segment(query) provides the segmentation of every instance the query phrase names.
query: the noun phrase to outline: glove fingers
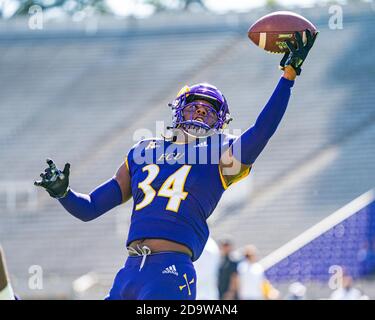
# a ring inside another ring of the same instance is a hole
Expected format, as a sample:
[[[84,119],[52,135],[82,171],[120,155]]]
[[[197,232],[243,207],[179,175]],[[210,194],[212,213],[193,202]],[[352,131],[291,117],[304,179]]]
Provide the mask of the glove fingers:
[[[290,53],[288,52],[286,52],[283,57],[281,61],[280,60],[280,65],[281,67],[285,67],[285,64],[288,58]]]
[[[304,44],[303,45],[303,40],[301,34],[299,32],[295,32],[295,36],[299,50],[301,48],[303,48]]]
[[[63,170],[63,174],[67,176],[69,176],[70,172],[70,163],[66,163]]]
[[[48,158],[47,157],[46,162],[51,169],[54,167],[52,166],[56,166],[55,165],[52,159]]]
[[[319,31],[318,31],[313,35],[312,40],[311,47],[312,47],[319,33]]]
[[[38,180],[40,181],[34,181],[34,184],[35,186],[44,187],[44,183],[43,180]]]
[[[312,45],[313,41],[311,33],[309,29],[306,29],[305,32],[307,40],[307,45],[310,45],[308,46]]]
[[[291,40],[286,40],[285,43],[290,51],[291,52],[295,52],[295,49],[293,45],[290,41]]]
[[[34,181],[34,185],[38,187],[42,187],[48,192],[50,196],[56,198],[60,198],[65,196],[69,187],[69,174],[70,164],[66,162],[64,169],[64,173],[59,170],[51,159],[46,159],[48,166],[40,176],[42,179],[38,181]]]
[[[316,33],[312,35],[310,31],[310,36],[307,36],[307,46],[309,50],[311,49],[314,44],[317,37],[319,33],[318,30]]]

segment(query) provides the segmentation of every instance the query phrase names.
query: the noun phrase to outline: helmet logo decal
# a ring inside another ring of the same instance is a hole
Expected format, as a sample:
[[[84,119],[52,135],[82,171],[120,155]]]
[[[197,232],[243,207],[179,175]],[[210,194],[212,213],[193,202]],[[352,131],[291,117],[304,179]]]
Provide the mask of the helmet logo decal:
[[[178,92],[177,97],[178,97],[184,94],[189,92],[190,91],[190,87],[186,85]]]

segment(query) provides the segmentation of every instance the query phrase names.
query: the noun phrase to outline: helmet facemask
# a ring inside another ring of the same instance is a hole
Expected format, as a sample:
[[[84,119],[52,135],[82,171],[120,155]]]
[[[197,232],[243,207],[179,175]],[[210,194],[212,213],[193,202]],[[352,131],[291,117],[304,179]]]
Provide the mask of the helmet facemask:
[[[208,136],[221,131],[231,120],[226,99],[216,87],[206,84],[200,84],[192,86],[191,88],[186,86],[182,89],[177,97],[171,105],[173,113],[173,126],[170,128],[181,128],[187,133],[196,137]]]

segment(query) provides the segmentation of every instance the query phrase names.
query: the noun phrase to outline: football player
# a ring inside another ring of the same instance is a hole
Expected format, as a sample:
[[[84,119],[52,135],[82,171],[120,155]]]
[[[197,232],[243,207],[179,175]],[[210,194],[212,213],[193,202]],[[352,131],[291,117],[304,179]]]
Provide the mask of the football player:
[[[289,52],[281,59],[280,66],[284,72],[272,95],[254,124],[238,137],[226,135],[222,132],[231,119],[227,102],[223,94],[215,87],[205,83],[183,88],[171,104],[173,115],[170,137],[147,139],[140,141],[130,149],[123,163],[113,177],[96,188],[89,194],[82,194],[75,191],[69,185],[70,166],[68,162],[62,171],[57,168],[51,159],[47,159],[48,167],[35,184],[46,189],[50,196],[56,198],[69,213],[84,221],[89,221],[97,218],[111,209],[133,198],[133,207],[127,245],[129,255],[124,266],[117,274],[107,299],[195,299],[197,278],[192,262],[198,259],[201,254],[209,235],[206,220],[212,213],[225,190],[232,184],[248,175],[253,164],[277,128],[286,110],[294,80],[301,71],[301,67],[316,38],[306,29],[307,41],[304,45],[300,32],[296,33],[297,45],[296,49],[288,40]]]

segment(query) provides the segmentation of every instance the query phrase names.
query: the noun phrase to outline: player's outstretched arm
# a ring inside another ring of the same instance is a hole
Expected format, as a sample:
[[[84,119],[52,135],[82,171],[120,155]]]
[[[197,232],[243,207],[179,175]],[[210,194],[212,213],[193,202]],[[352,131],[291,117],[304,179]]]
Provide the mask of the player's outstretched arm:
[[[58,169],[51,159],[47,159],[48,168],[40,175],[42,180],[33,183],[37,186],[43,187],[53,198],[57,198],[67,211],[74,216],[83,221],[90,221],[100,216],[106,212],[129,199],[131,195],[130,188],[130,178],[125,165],[121,166],[116,175],[96,188],[89,194],[83,194],[76,192],[69,187],[70,164],[66,164],[63,171]]]
[[[253,164],[275,132],[286,110],[291,93],[291,89],[294,84],[294,80],[290,80],[282,76],[270,98],[258,117],[254,125],[248,129],[233,143],[232,150],[234,157],[243,164],[249,165]]]
[[[301,67],[314,43],[318,32],[313,37],[310,32],[306,29],[307,41],[304,45],[300,33],[296,32],[297,48],[295,48],[289,41],[285,42],[290,50],[283,58],[280,63],[282,70],[284,70],[284,74],[279,81],[273,93],[262,111],[258,117],[254,125],[248,129],[234,142],[231,150],[235,159],[245,165],[252,165],[263,150],[269,140],[275,132],[286,110],[294,83],[295,77],[301,73]]]

